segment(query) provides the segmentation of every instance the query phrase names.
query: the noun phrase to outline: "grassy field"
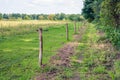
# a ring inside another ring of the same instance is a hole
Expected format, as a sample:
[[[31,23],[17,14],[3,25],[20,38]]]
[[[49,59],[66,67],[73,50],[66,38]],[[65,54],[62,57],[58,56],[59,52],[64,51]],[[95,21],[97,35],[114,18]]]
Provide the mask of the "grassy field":
[[[27,21],[26,21],[21,24],[25,24],[24,23],[26,24],[24,25],[17,24],[22,22],[23,21],[18,22],[20,21],[11,22],[13,21],[0,21],[0,23],[5,24],[3,23],[7,24],[10,22],[11,25],[8,27],[2,27],[1,25],[0,32],[0,80],[29,80],[35,75],[40,72],[40,70],[38,62],[38,54],[39,42],[38,33],[36,30],[40,27],[37,27],[42,25],[38,23],[42,23],[43,25],[43,22],[35,23],[33,26],[34,20],[32,24],[31,22]],[[64,23],[66,22],[55,22],[55,23],[51,21],[50,24],[46,22],[44,22],[43,35],[44,42],[43,57],[43,62],[44,64],[49,62],[50,57],[56,54],[56,52],[58,49],[59,48],[67,42],[66,39],[65,25]],[[71,24],[70,22],[69,27],[70,40],[72,40],[72,36],[74,31],[72,22]],[[27,22],[31,23],[31,25],[27,25],[26,22]],[[54,24],[57,23],[56,25]],[[10,27],[13,26],[15,27]],[[45,25],[46,23],[46,27]]]
[[[45,25],[49,24],[47,25],[52,24],[62,24],[67,22],[69,21],[58,21],[44,20],[23,20],[13,21],[9,21],[5,20],[7,21],[0,20],[0,26],[3,27],[15,27],[21,25]]]
[[[51,65],[49,65],[49,62],[50,58],[56,54],[57,54],[58,49],[60,49],[64,44],[68,42],[67,40],[66,42],[66,30],[65,23],[67,22],[54,23],[54,22],[50,24],[46,22],[43,22],[47,24],[28,24],[13,26],[1,26],[0,29],[0,80],[26,80],[35,79],[36,75],[43,72],[49,72],[50,70],[54,70],[58,68],[58,67]],[[78,48],[76,50],[76,54],[70,57],[71,65],[71,67],[60,67],[62,74],[58,74],[54,79],[59,80],[75,80],[76,78],[84,80],[119,80],[120,78],[120,66],[119,55],[116,53],[119,53],[111,44],[110,42],[106,42],[107,40],[104,33],[97,30],[94,24],[86,23],[86,25],[85,26],[80,28],[80,32],[78,32],[80,36],[76,37],[79,44]],[[40,68],[38,62],[39,43],[38,32],[36,31],[39,27],[40,26],[44,27],[43,28],[43,40],[44,45],[43,54],[43,63],[48,65],[43,69]],[[73,41],[74,27],[73,23],[69,22],[69,33],[70,41]]]

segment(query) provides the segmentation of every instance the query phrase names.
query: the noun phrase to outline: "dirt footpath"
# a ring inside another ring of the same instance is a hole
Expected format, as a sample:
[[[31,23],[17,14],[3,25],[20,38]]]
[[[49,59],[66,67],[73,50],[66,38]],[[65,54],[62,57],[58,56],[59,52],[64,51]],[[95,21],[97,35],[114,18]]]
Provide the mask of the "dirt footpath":
[[[78,43],[76,42],[70,42],[65,45],[60,49],[59,49],[57,54],[51,57],[50,62],[50,63],[52,66],[61,67],[70,67],[71,66],[70,63],[70,56],[71,56],[75,53],[75,49],[78,45]],[[54,80],[54,78],[56,75],[61,73],[63,71],[57,70],[53,70],[51,71],[50,71],[46,73],[41,74],[41,75],[36,77],[36,80]]]
[[[70,61],[70,57],[75,54],[75,50],[79,44],[78,41],[78,39],[79,41],[81,37],[82,39],[81,35],[84,33],[85,29],[86,28],[82,27],[81,28],[79,32],[81,32],[75,35],[74,36],[74,41],[72,42],[70,42],[66,44],[61,48],[59,49],[57,54],[51,57],[50,62],[49,63],[53,66],[57,67],[57,69],[53,69],[45,73],[43,73],[36,77],[35,80],[56,80],[55,77],[60,74],[62,74],[63,70],[61,69],[64,67],[71,67]],[[80,80],[80,78],[77,74],[77,72],[73,77],[75,76],[74,80]],[[46,66],[48,65],[43,65],[43,68]]]

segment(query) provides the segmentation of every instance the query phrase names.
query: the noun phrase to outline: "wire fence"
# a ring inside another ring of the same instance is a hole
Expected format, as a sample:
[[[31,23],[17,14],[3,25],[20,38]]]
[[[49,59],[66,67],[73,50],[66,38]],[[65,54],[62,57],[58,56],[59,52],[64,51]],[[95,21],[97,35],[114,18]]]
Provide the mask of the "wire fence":
[[[6,53],[7,51],[7,55],[9,53],[13,53],[17,50],[19,50],[18,53],[18,55],[20,51],[21,52],[22,52],[27,55],[32,50],[36,52],[38,52],[40,48],[39,47],[39,36],[37,32],[35,31],[40,28],[40,25],[20,25],[17,27],[10,27],[12,26],[6,27],[0,27],[0,53],[2,53],[1,57],[2,55],[3,57],[5,52]],[[43,27],[43,54],[44,52],[43,56],[43,58],[45,54],[46,55],[50,53],[58,53],[58,49],[68,41],[68,37],[70,41],[71,39],[72,41],[72,35],[76,33],[80,27],[81,25],[81,23],[71,23],[73,24],[68,23],[68,25],[64,24],[60,25],[45,25],[49,27]],[[20,52],[20,55],[24,55],[21,53]],[[19,63],[19,59],[18,61],[16,57],[16,59]],[[11,56],[13,55],[15,54],[11,54]],[[51,55],[47,56],[50,57],[50,56]],[[73,31],[75,30],[76,32]],[[22,51],[26,51],[24,52]]]

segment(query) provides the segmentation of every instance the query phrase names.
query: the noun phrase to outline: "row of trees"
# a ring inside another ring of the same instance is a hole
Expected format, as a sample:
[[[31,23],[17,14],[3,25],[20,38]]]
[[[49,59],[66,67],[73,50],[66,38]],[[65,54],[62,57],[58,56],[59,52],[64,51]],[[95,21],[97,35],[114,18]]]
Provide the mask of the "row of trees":
[[[115,45],[117,45],[120,49],[120,0],[84,0],[84,6],[82,14],[84,17],[86,19],[90,22],[94,21],[95,22],[99,23],[98,28],[103,30],[103,32],[104,30],[106,34],[108,39]]]
[[[9,20],[7,19],[12,20],[18,20],[16,19],[21,20],[68,20],[75,21],[79,21],[83,19],[80,14],[66,14],[62,13],[58,14],[30,14],[32,15],[22,14],[17,13],[15,14],[16,13],[10,14],[1,14],[0,12],[0,20],[5,19]]]
[[[120,0],[85,0],[84,3],[83,13],[82,13],[85,18],[86,19],[90,22],[94,20],[99,21],[100,21],[105,25],[109,26],[113,26],[117,28],[119,27],[120,29]]]

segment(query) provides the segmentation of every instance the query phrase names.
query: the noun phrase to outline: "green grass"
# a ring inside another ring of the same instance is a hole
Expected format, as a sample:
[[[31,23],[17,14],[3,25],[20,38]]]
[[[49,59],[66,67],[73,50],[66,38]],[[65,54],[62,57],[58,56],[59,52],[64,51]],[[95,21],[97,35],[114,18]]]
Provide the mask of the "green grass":
[[[69,71],[64,71],[64,76],[66,76],[68,80],[71,79],[71,74],[73,78],[74,77],[77,75],[74,73],[78,73],[78,76],[79,74],[81,80],[119,80],[120,78],[120,66],[119,68],[120,64],[120,61],[115,59],[116,50],[115,52],[111,50],[109,49],[111,49],[109,45],[107,46],[108,48],[104,47],[107,49],[98,48],[98,47],[94,45],[104,44],[108,45],[103,41],[105,40],[101,40],[101,36],[97,33],[98,31],[94,25],[88,23],[86,29],[85,33],[82,35],[82,39],[78,40],[79,41],[79,45],[76,51],[76,54],[75,55],[71,57],[71,61],[72,67],[69,67],[68,69]],[[79,60],[82,60],[81,64],[80,62],[75,62]],[[69,73],[70,72],[70,76],[66,73]],[[64,80],[63,78],[61,79],[59,79],[57,80],[61,80],[63,79]]]
[[[98,31],[93,24],[88,23],[85,32],[82,36],[83,37],[79,40],[79,45],[74,56],[71,57],[71,67],[59,67],[54,66],[50,65],[47,66],[43,69],[40,68],[38,62],[39,42],[38,33],[36,30],[38,29],[40,25],[27,25],[15,27],[14,28],[8,27],[3,28],[5,27],[0,28],[0,76],[0,80],[29,80],[34,77],[37,73],[44,72],[42,73],[47,72],[51,70],[55,70],[58,68],[63,71],[63,72],[54,78],[57,80],[63,80],[68,79],[68,80],[75,77],[75,74],[80,75],[80,79],[85,80],[119,80],[120,78],[120,61],[115,59],[116,52],[111,51],[104,49],[100,49],[95,46],[96,45],[102,44],[106,44],[103,40],[107,38],[101,38],[97,33]],[[62,25],[47,25],[49,26],[43,28],[44,49],[43,50],[43,63],[45,64],[49,64],[49,61],[50,57],[56,54],[58,49],[62,47],[66,42],[67,44],[66,37],[66,30],[65,25],[61,24]],[[74,40],[73,39],[72,37],[74,33],[74,27],[72,23],[70,23],[69,26],[70,37],[70,41]],[[81,58],[82,56],[82,61],[81,63],[77,62],[75,62]],[[108,63],[107,65],[105,64]]]
[[[12,28],[9,27],[3,28],[0,29],[1,30],[0,37],[0,80],[29,80],[35,75],[41,71],[40,67],[39,69],[38,59],[39,43],[38,32],[35,31],[39,28],[34,26],[29,26],[25,25],[27,26],[20,26]],[[49,63],[49,60],[51,56],[55,55],[57,50],[61,47],[67,42],[66,39],[66,30],[65,25],[49,25],[49,26],[44,28],[43,31],[43,41],[44,45],[43,52],[43,62],[44,64]],[[72,40],[72,36],[74,33],[73,24],[69,24],[69,32],[70,40]]]

